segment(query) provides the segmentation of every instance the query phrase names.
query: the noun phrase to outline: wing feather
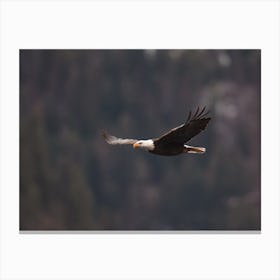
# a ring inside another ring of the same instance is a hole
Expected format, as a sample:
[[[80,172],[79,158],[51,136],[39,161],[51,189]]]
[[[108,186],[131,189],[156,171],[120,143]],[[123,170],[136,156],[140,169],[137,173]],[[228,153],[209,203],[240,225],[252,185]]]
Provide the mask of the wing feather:
[[[192,112],[189,113],[186,123],[172,129],[157,139],[155,141],[163,143],[179,143],[183,144],[185,143],[205,129],[208,123],[211,119],[210,117],[206,118],[205,116],[209,113],[209,111],[205,112],[205,106],[200,112],[199,110],[199,106],[193,115],[192,116]]]
[[[106,132],[102,132],[102,135],[107,143],[111,145],[128,145],[132,144],[131,145],[137,142],[139,140],[135,139],[127,139],[119,138],[115,136],[107,134]]]

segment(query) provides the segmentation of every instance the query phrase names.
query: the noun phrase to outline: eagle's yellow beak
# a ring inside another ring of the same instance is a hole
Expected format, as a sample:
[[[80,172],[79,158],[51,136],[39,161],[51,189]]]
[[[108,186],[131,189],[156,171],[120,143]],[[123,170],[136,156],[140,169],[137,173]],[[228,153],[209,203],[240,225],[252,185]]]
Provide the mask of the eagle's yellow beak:
[[[134,150],[136,148],[139,148],[141,145],[137,143],[134,143],[133,146]]]

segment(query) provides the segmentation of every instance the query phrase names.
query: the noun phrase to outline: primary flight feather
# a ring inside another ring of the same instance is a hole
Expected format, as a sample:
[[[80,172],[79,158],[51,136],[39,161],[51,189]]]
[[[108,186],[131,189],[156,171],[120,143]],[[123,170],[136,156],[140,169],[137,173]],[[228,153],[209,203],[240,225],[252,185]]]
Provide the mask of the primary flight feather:
[[[134,148],[141,148],[148,151],[153,154],[169,156],[174,155],[178,155],[184,153],[203,153],[207,150],[203,147],[198,147],[190,146],[186,145],[187,142],[206,128],[207,125],[211,119],[210,117],[206,117],[209,112],[205,112],[205,107],[200,111],[199,106],[193,115],[191,110],[185,123],[177,127],[172,129],[160,137],[158,138],[144,140],[132,139],[125,139],[116,137],[103,132],[103,136],[107,143],[111,145],[133,145]]]

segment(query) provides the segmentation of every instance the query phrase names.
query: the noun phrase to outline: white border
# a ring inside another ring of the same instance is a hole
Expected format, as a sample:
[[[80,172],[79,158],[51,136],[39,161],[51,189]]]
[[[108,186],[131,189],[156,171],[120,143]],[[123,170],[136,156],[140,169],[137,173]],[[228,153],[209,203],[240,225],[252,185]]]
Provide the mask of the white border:
[[[21,1],[1,1],[1,84],[1,194],[1,237],[0,252],[1,259],[0,275],[2,279],[248,279],[279,279],[279,212],[279,76],[279,1],[273,1],[150,1],[139,2],[93,1]],[[18,56],[20,48],[209,48],[253,48],[262,49],[262,234],[180,234],[176,235],[150,234],[19,234],[19,187],[19,147],[19,110]]]

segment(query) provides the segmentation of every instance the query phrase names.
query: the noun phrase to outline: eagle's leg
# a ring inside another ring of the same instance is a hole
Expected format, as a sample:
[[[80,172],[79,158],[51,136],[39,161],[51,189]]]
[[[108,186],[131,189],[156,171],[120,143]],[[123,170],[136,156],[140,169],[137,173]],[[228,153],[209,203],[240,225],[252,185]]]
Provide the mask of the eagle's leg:
[[[185,145],[184,144],[184,148],[183,152],[186,153],[198,153],[200,154],[205,153],[206,149],[203,147],[196,147]]]

